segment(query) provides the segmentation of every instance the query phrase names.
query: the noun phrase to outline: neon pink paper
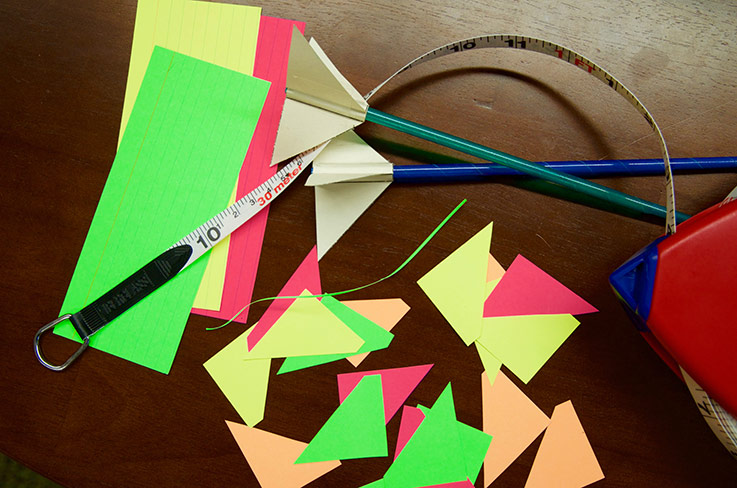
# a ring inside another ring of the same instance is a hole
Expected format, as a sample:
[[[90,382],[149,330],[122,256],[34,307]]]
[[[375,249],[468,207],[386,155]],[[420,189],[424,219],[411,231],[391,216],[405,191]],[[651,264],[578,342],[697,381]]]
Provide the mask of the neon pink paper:
[[[417,366],[340,374],[337,376],[339,393],[339,402],[343,401],[364,376],[377,374],[381,375],[384,399],[385,417],[385,422],[388,423],[411,393],[432,367],[432,364]]]
[[[278,296],[299,296],[306,288],[310,293],[318,295],[322,293],[317,257],[317,248],[314,246],[278,294]],[[252,349],[296,299],[292,298],[290,299],[280,299],[274,300],[248,336],[248,351]]]
[[[464,481],[453,482],[435,485],[424,487],[422,488],[474,488],[474,484],[468,479]]]
[[[494,317],[528,315],[569,314],[574,315],[590,313],[598,310],[521,255],[518,255],[502,277],[486,301],[484,307],[484,317]]]
[[[398,434],[397,442],[394,455],[394,461],[415,432],[425,417],[424,413],[418,408],[404,405],[402,412],[401,422]]]
[[[262,16],[260,21],[253,76],[272,82],[267,97],[239,176],[236,193],[236,198],[241,198],[275,173],[278,167],[269,167],[285,98],[286,77],[293,26],[304,32],[305,24],[301,22]],[[268,206],[231,235],[220,311],[216,311],[194,308],[193,313],[225,320],[230,319],[252,300],[253,292],[269,210]],[[237,322],[246,323],[248,309],[236,318]]]

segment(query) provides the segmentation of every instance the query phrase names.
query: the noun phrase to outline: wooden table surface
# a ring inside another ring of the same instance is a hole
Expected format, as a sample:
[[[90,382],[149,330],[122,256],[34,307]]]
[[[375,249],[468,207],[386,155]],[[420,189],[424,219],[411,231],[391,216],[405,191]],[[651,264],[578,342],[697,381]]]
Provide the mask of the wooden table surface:
[[[237,324],[217,332],[204,331],[219,321],[191,315],[170,375],[164,375],[92,349],[63,374],[39,366],[30,347],[37,328],[57,316],[115,153],[137,2],[1,0],[0,7],[0,196],[3,266],[0,413],[0,451],[67,487],[256,486],[257,482],[223,422],[240,420],[201,364],[244,330]],[[323,288],[331,292],[367,283],[392,271],[463,197],[469,202],[407,268],[391,279],[346,298],[403,298],[412,308],[395,329],[396,337],[389,349],[371,354],[359,369],[366,370],[432,362],[436,365],[407,402],[430,405],[451,380],[459,420],[481,428],[481,364],[473,348],[466,348],[418,286],[416,280],[487,223],[494,220],[493,253],[506,268],[520,252],[601,310],[581,318],[579,327],[528,386],[514,380],[549,416],[556,404],[571,399],[606,476],[596,487],[712,487],[737,485],[737,464],[711,433],[683,385],[640,337],[611,292],[606,278],[620,264],[663,232],[662,222],[638,220],[524,189],[509,180],[462,184],[392,185],[321,261]],[[610,71],[637,94],[662,127],[672,157],[736,155],[737,6],[732,2],[652,1],[531,2],[527,1],[296,1],[264,2],[262,14],[301,20],[349,81],[363,94],[415,56],[453,40],[487,33],[515,33],[545,38],[577,50]],[[402,75],[371,103],[375,107],[531,160],[659,158],[659,147],[647,124],[624,99],[572,66],[538,54],[508,50],[484,50],[438,59]],[[308,442],[337,405],[336,373],[352,370],[345,361],[271,378],[263,429]],[[272,205],[254,297],[274,296],[315,242],[314,195],[299,182]],[[737,183],[736,172],[676,176],[677,209],[692,215],[720,201]],[[394,163],[423,162],[423,156],[406,152],[408,146],[436,153],[428,158],[466,157],[366,123],[358,132]],[[381,477],[390,459],[350,460],[311,485],[318,487],[359,486]],[[662,204],[666,201],[662,176],[599,179],[602,184]],[[539,444],[539,438],[492,486],[523,487]],[[62,357],[75,347],[65,339],[49,338],[45,343],[49,356]],[[399,415],[388,424],[389,446],[394,446],[399,425]],[[262,303],[250,313],[252,323],[266,310]]]

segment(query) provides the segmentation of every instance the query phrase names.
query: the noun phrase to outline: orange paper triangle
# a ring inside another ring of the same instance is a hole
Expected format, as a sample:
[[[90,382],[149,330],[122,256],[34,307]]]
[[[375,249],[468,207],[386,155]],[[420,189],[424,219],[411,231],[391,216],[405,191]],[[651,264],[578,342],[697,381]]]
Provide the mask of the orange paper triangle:
[[[226,421],[229,428],[262,488],[300,488],[338,467],[341,463],[337,461],[329,461],[300,464],[293,464],[308,444],[295,440],[237,423]]]
[[[550,424],[543,438],[528,479],[525,488],[549,487],[551,486],[573,488],[580,488],[605,478],[602,471],[570,400],[555,407],[552,415]]]
[[[493,439],[487,452],[484,463],[484,486],[488,487],[541,433],[551,421],[503,372],[499,371],[492,385],[485,371],[482,376],[483,431],[491,435]]]

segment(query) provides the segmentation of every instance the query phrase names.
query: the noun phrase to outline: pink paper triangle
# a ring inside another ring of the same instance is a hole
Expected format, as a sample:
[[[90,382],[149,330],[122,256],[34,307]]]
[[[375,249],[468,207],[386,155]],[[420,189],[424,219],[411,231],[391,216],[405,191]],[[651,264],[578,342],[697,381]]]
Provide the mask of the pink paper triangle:
[[[385,422],[388,423],[433,365],[429,364],[408,367],[340,374],[337,377],[339,393],[339,401],[342,402],[364,376],[377,374],[381,375],[384,400],[385,416]]]
[[[573,488],[580,488],[605,478],[602,471],[570,400],[555,407],[551,417],[551,421],[544,435],[526,484],[524,488],[531,488],[555,486],[563,486]]]
[[[329,461],[300,464],[294,463],[308,444],[299,441],[237,423],[226,421],[229,428],[262,488],[300,488],[339,466],[340,461]]]
[[[321,294],[322,292],[317,257],[317,249],[315,245],[286,283],[277,296],[298,296],[306,289],[313,294]],[[248,349],[250,352],[258,342],[296,299],[278,299],[273,301],[256,325],[248,337]]]
[[[486,301],[484,307],[484,317],[493,317],[527,315],[566,314],[575,315],[596,312],[595,308],[521,255],[518,255],[502,277]]]
[[[474,488],[474,484],[470,482],[472,481],[468,480],[441,484],[423,487],[424,488]]]
[[[425,417],[424,413],[418,408],[404,405],[402,412],[401,420],[396,447],[394,455],[395,460],[401,451],[415,432]]]

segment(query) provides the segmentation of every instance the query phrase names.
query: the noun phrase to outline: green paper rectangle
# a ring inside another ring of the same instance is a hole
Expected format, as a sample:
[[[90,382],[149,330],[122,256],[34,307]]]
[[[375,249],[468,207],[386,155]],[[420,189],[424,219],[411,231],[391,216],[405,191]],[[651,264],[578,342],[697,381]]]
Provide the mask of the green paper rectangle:
[[[156,46],[154,50],[76,267],[61,312],[73,314],[97,298],[225,207],[246,153],[269,87],[267,82]],[[203,258],[90,338],[90,346],[164,373],[169,373],[206,264]],[[65,322],[54,329],[57,334],[79,341],[71,323]]]

